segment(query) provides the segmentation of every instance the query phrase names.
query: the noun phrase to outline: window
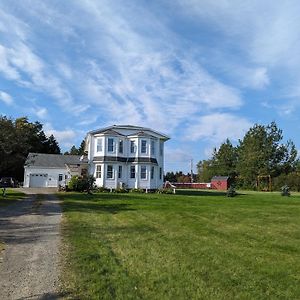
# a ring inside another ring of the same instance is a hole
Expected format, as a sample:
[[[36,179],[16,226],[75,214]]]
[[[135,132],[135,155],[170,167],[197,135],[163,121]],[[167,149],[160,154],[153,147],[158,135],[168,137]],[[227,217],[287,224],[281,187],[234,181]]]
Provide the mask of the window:
[[[107,179],[113,179],[113,166],[112,165],[108,165],[107,168]]]
[[[151,179],[154,179],[154,166],[152,166],[151,169]]]
[[[102,138],[100,139],[101,138],[97,139],[97,152],[102,152],[103,151],[102,146]]]
[[[119,140],[119,153],[123,153],[123,140]]]
[[[108,138],[108,152],[114,152],[114,139],[112,138]]]
[[[159,178],[162,179],[162,168],[160,168],[159,171]]]
[[[63,179],[63,174],[59,174],[59,176],[58,181],[62,181]],[[41,176],[42,176],[42,175],[41,174]]]
[[[94,177],[98,178],[101,178],[101,165],[96,165],[96,176]]]
[[[154,155],[155,155],[155,141],[153,140],[151,140],[151,154]]]
[[[135,141],[130,141],[130,151],[131,153],[135,153]]]
[[[146,174],[147,169],[146,166],[141,166],[141,172],[140,176],[141,174],[141,179],[146,179],[147,177],[147,172]]]
[[[122,166],[120,165],[118,169],[118,178],[122,178]]]
[[[133,179],[135,178],[135,166],[131,166],[130,169],[130,178]]]
[[[141,143],[141,153],[146,153],[147,151],[147,141],[146,140],[142,140]]]
[[[160,156],[164,155],[163,154],[163,142],[160,142]]]

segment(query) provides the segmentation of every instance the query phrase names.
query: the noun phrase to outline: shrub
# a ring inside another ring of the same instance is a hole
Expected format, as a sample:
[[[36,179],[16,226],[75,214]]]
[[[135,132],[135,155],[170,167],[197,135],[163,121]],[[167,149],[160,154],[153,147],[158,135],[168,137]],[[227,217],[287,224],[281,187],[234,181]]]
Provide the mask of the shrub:
[[[227,197],[235,197],[237,194],[235,190],[234,186],[230,186],[228,190],[227,191]]]
[[[118,188],[113,191],[116,193],[128,193],[128,190],[124,188]]]
[[[110,189],[103,187],[99,187],[95,189],[97,190],[96,191],[97,193],[110,192]]]
[[[129,192],[132,193],[144,193],[144,190],[139,188],[132,188],[134,189],[130,189]]]
[[[73,176],[70,180],[68,184],[68,190],[81,192],[86,191],[89,193],[90,193],[94,186],[95,178],[92,176],[90,175],[86,177]]]
[[[288,185],[284,185],[283,187],[282,185],[281,191],[281,195],[284,196],[290,196],[290,189]]]
[[[174,194],[173,189],[169,188],[160,188],[162,189],[158,189],[157,192],[157,193],[162,194],[173,194],[173,192]]]

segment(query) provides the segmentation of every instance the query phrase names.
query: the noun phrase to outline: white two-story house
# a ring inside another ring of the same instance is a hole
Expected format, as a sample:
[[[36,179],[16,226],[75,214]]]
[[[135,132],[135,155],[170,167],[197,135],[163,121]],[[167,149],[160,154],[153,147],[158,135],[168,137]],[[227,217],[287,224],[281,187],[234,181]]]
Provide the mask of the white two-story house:
[[[88,133],[85,140],[88,162],[88,173],[93,175],[96,179],[96,185],[114,189],[120,187],[148,189],[156,189],[163,186],[164,163],[164,143],[170,137],[151,129],[137,126],[125,125],[115,125],[105,128],[92,131]]]

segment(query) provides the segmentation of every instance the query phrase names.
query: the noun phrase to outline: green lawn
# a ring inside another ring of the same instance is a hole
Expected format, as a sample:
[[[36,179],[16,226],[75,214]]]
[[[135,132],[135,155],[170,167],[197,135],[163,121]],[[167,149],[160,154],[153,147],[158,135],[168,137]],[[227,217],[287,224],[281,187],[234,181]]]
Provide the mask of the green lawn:
[[[64,215],[64,234],[69,255],[64,276],[65,283],[71,291],[70,299],[300,299],[300,194],[282,198],[278,193],[245,193],[234,198],[228,198],[221,193],[180,191],[175,195],[147,194],[96,194],[91,196],[73,193],[62,194]]]
[[[2,194],[2,188],[0,188],[0,207],[2,207],[13,203],[18,200],[22,200],[24,198],[25,194],[13,189],[7,189],[6,193],[6,197],[3,197]]]

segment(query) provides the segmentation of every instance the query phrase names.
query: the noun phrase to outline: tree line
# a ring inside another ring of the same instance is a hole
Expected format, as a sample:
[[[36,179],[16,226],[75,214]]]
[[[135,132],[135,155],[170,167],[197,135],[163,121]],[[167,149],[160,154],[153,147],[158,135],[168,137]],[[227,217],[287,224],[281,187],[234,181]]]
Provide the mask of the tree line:
[[[276,189],[282,184],[289,184],[296,190],[300,189],[299,162],[297,158],[297,151],[293,142],[289,140],[284,144],[282,131],[274,121],[267,125],[256,124],[248,130],[242,139],[238,141],[236,146],[228,139],[217,149],[215,148],[210,159],[200,161],[197,165],[198,173],[198,181],[203,182],[209,182],[212,177],[216,175],[223,176],[230,176],[240,188],[264,188],[257,186],[258,182],[258,175],[262,179],[259,181],[261,185],[267,185],[270,176]]]
[[[60,154],[61,152],[60,146],[53,135],[47,136],[43,130],[43,125],[39,122],[30,122],[27,117],[22,117],[14,119],[3,116],[0,115],[0,177],[13,177],[20,181],[23,181],[24,168],[24,164],[29,152],[56,154]],[[84,140],[78,149],[73,145],[70,151],[65,152],[65,154],[73,154],[80,155],[84,153]]]

